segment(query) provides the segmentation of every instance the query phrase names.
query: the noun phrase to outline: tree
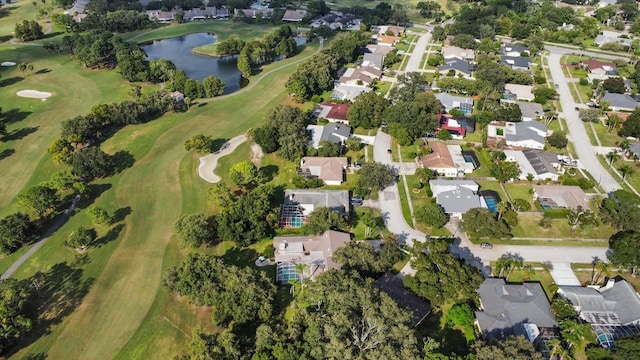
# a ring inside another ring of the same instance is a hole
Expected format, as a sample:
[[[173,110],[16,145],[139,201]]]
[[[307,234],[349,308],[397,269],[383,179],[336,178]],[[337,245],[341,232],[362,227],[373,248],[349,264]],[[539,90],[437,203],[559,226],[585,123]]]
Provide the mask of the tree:
[[[622,180],[624,181],[627,176],[632,175],[635,171],[633,167],[631,165],[627,164],[624,164],[619,168],[618,169],[622,175]]]
[[[248,160],[236,163],[230,168],[229,173],[229,177],[234,184],[241,186],[248,186],[260,182],[260,176],[259,171],[255,164]]]
[[[622,337],[616,341],[616,350],[612,355],[613,360],[618,360],[633,359],[640,358],[640,348],[638,345],[640,342],[640,335],[636,334],[631,336]]]
[[[100,224],[105,224],[110,222],[111,221],[111,217],[108,212],[104,209],[100,207],[93,205],[87,209],[87,213],[90,218],[92,221],[92,223],[97,225]]]
[[[45,217],[49,211],[55,208],[59,201],[57,193],[54,189],[46,186],[37,185],[33,187],[29,188],[18,195],[18,203],[23,206],[36,212],[37,215],[41,218]]]
[[[622,231],[632,230],[633,231],[640,231],[640,198],[628,191],[624,190],[618,190],[610,196],[604,199],[600,207],[600,212],[602,221],[611,225]]]
[[[528,200],[524,199],[514,199],[513,201],[513,205],[516,211],[521,212],[526,212],[531,210],[531,204]]]
[[[549,87],[545,85],[537,85],[532,91],[532,92],[536,99],[535,101],[544,104],[549,100],[555,99],[558,95],[555,89]]]
[[[640,109],[635,109],[632,113],[623,124],[618,134],[623,137],[640,137]]]
[[[400,101],[389,107],[383,112],[383,120],[389,124],[389,133],[396,138],[401,145],[408,145],[414,142],[414,140],[434,131],[439,125],[439,119],[436,115],[442,112],[442,105],[432,92],[419,92],[410,100],[404,101]],[[402,140],[397,130],[401,130],[406,136]],[[408,93],[403,96],[409,96]]]
[[[80,226],[70,233],[65,243],[67,246],[77,250],[78,251],[84,251],[96,238],[96,234],[94,230],[85,228]]]
[[[590,108],[586,109],[580,109],[579,111],[579,115],[582,121],[589,122],[597,123],[599,121],[600,111],[597,109]]]
[[[395,177],[393,170],[390,166],[375,162],[368,162],[370,163],[365,163],[359,171],[358,186],[364,188],[370,189],[372,191],[379,191],[394,183]]]
[[[388,100],[384,98],[384,96],[372,91],[373,92],[365,92],[357,96],[348,111],[347,116],[350,126],[354,127],[362,127],[368,129],[379,127],[382,121],[382,115],[388,106]]]
[[[478,341],[473,346],[477,360],[540,360],[544,359],[541,353],[537,352],[532,344],[522,336],[513,336],[501,341]]]
[[[456,257],[449,252],[449,245],[443,240],[435,240],[427,243],[414,243],[412,267],[416,270],[415,276],[405,276],[404,281],[405,286],[415,293],[429,300],[433,306],[438,306],[447,301],[464,302],[476,298],[476,290],[482,281],[482,277],[477,270]],[[424,251],[427,246],[428,252]]]
[[[34,231],[34,227],[27,215],[22,213],[16,213],[7,216],[0,220],[0,251],[4,254],[9,254],[13,252],[29,241]]]
[[[325,157],[336,157],[340,155],[341,151],[341,146],[339,145],[334,142],[326,140],[322,140],[319,144],[319,149],[318,147],[317,152],[318,156]]]
[[[639,265],[640,267],[640,234],[632,231],[628,231],[626,232],[620,232],[611,237],[609,241],[610,252],[607,254],[608,258],[613,265],[629,269],[634,277],[636,273]]]
[[[464,303],[455,305],[451,308],[447,314],[446,321],[448,325],[452,327],[457,326],[467,329],[473,329],[475,319],[474,314],[471,308],[468,304]]]
[[[611,168],[614,162],[620,159],[620,156],[617,150],[614,149],[605,155],[605,156],[609,162],[609,164],[610,168]]]
[[[72,168],[72,173],[84,180],[88,181],[97,178],[103,178],[112,174],[114,167],[109,155],[104,152],[97,146],[90,146],[74,152],[71,156],[70,160],[70,164]]]
[[[202,83],[204,91],[207,97],[219,96],[223,94],[225,89],[225,83],[221,79],[211,75],[205,78]]]
[[[415,212],[415,216],[417,221],[423,224],[431,227],[440,228],[445,225],[447,221],[447,217],[442,208],[438,204],[431,202],[429,202],[417,208]]]
[[[507,103],[503,103],[497,108],[495,112],[495,116],[496,120],[502,121],[513,122],[518,122],[522,121],[522,113],[520,108],[517,104]]]
[[[469,236],[476,239],[491,238],[502,239],[511,237],[509,229],[506,223],[502,220],[498,220],[496,216],[486,208],[475,208],[468,211],[462,215],[462,221],[461,225],[464,231],[466,231]]]
[[[211,153],[212,149],[213,137],[205,135],[200,133],[195,135],[190,139],[185,142],[184,146],[187,151],[195,150],[200,153]]]
[[[326,207],[319,207],[312,212],[309,216],[307,224],[305,226],[305,230],[312,234],[316,234],[318,235],[328,230],[343,230],[347,227],[347,223],[343,216],[337,212]]]
[[[452,42],[452,45],[460,47],[466,49],[475,49],[476,45],[475,39],[473,35],[467,34],[459,34],[454,36],[454,38]]]
[[[499,182],[504,183],[513,179],[517,179],[521,173],[520,168],[516,162],[509,161],[505,160],[499,160],[493,162],[491,166],[491,173]]]
[[[550,145],[559,149],[565,148],[568,144],[568,140],[566,136],[566,133],[562,131],[555,131],[548,137],[548,141]]]
[[[500,271],[498,277],[505,277],[505,281],[509,282],[508,281],[511,274],[516,268],[522,268],[523,264],[523,260],[519,257],[512,254],[503,254],[496,262],[496,269]],[[506,277],[505,274],[505,270],[506,272]]]
[[[365,145],[362,141],[362,139],[358,137],[354,136],[348,138],[345,142],[346,148],[350,151],[358,151],[363,149]]]
[[[396,85],[390,92],[389,97],[393,103],[402,102],[400,101],[409,102],[413,101],[418,94],[426,90],[428,83],[424,74],[416,72],[408,72],[398,76]]]
[[[567,215],[568,223],[572,232],[578,227],[582,228],[583,226],[595,224],[596,220],[594,215],[591,211],[581,208],[583,207],[579,205],[577,209],[569,209]]]
[[[612,77],[605,79],[602,83],[603,89],[611,93],[614,93],[623,94],[626,92],[626,88],[625,83],[623,78],[619,77]]]
[[[568,318],[558,321],[561,335],[564,341],[568,344],[570,349],[575,355],[577,347],[584,348],[587,344],[595,342],[596,338],[595,334],[594,334],[590,324],[586,323],[582,323],[578,318]]]
[[[44,35],[42,28],[38,22],[34,20],[23,20],[22,22],[16,23],[14,30],[14,37],[23,42],[36,40],[37,39],[41,39]]]
[[[174,225],[176,234],[183,245],[195,248],[199,247],[204,243],[212,243],[216,236],[215,225],[215,221],[212,217],[208,217],[201,213],[196,214],[190,214],[181,216]]]
[[[274,228],[277,223],[277,217],[272,206],[274,202],[275,190],[272,185],[261,185],[235,199],[235,201],[223,208],[222,212],[216,216],[218,235],[221,240],[231,240],[236,242],[240,245],[245,246],[269,236],[272,236]]]
[[[30,295],[25,283],[12,278],[8,278],[0,282],[0,321],[3,325],[0,329],[0,351],[3,352],[17,342],[21,337],[32,329],[32,320],[26,316],[27,311],[26,309],[27,301]]]
[[[418,180],[423,186],[427,184],[430,180],[436,178],[437,174],[432,170],[428,168],[420,167],[415,170],[415,175]]]
[[[404,255],[395,244],[385,242],[377,252],[369,242],[352,241],[334,251],[333,257],[334,261],[340,263],[345,271],[349,271],[354,270],[363,276],[369,276],[374,278],[391,270],[394,264],[403,259]]]
[[[452,137],[451,133],[447,130],[445,129],[441,129],[443,130],[438,131],[437,136],[438,139],[443,141],[450,140]]]
[[[240,268],[234,265],[225,263],[222,259],[206,254],[190,253],[184,261],[176,267],[169,268],[164,274],[163,283],[169,291],[186,297],[191,304],[213,306],[213,321],[220,326],[226,326],[233,323],[234,328],[250,323],[257,323],[268,320],[272,316],[275,291],[275,287],[265,273],[246,267]]]

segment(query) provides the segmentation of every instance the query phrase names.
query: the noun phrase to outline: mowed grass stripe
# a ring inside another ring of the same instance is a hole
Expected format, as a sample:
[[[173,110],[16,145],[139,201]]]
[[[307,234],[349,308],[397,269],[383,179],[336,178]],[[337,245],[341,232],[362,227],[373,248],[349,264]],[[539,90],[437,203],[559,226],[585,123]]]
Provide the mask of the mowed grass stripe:
[[[144,157],[138,158],[134,166],[126,171],[115,186],[119,207],[130,206],[133,212],[127,219],[127,231],[103,272],[77,312],[72,315],[65,328],[49,351],[52,358],[113,358],[123,347],[140,327],[152,305],[160,284],[165,249],[171,237],[174,222],[182,212],[182,191],[179,176],[180,163],[187,154],[183,147],[184,141],[196,133],[203,132],[218,138],[229,138],[245,131],[259,122],[275,104],[285,101],[284,84],[292,69],[286,68],[277,71],[265,78],[250,91],[210,103],[200,108],[194,106],[188,114],[170,114],[153,123],[125,128],[105,145],[106,149],[117,143],[128,143],[135,147],[145,147],[135,142],[155,144]],[[152,131],[132,142],[128,139],[136,131],[145,132],[146,127],[156,128],[162,131]],[[160,136],[152,136],[160,132]]]

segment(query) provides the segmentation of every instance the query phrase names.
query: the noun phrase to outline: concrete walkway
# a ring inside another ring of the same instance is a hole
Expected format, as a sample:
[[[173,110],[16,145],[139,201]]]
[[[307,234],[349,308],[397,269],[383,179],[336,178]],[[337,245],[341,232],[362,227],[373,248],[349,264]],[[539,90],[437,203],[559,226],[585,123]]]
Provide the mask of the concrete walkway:
[[[559,285],[572,286],[582,286],[572,269],[570,263],[561,263],[555,262],[551,264],[552,268],[550,272],[555,284]]]
[[[202,157],[199,159],[200,163],[198,169],[199,176],[206,181],[210,183],[216,183],[222,179],[213,172],[217,166],[218,159],[231,153],[242,143],[248,139],[245,134],[233,138],[224,144],[220,150]]]

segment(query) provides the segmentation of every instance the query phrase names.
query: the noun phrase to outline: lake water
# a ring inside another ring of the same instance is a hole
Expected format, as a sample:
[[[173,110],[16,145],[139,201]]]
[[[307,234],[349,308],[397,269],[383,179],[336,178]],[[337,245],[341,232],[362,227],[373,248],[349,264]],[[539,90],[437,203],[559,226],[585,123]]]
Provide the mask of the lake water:
[[[201,81],[209,75],[213,75],[223,80],[225,84],[225,94],[231,93],[241,88],[241,73],[237,68],[237,57],[229,57],[221,58],[202,55],[193,53],[193,48],[216,42],[216,36],[211,34],[203,33],[196,33],[179,37],[160,40],[155,41],[142,47],[148,56],[147,60],[166,59],[172,61],[178,69],[183,70],[190,78]]]

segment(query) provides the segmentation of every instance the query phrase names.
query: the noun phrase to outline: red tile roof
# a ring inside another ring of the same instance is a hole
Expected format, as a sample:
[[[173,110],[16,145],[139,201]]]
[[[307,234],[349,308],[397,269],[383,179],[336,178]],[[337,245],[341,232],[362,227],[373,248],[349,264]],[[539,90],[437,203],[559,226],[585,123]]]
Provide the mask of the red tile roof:
[[[583,66],[585,66],[589,69],[592,70],[600,68],[602,69],[606,66],[616,69],[616,64],[612,62],[605,62],[593,59],[590,60],[587,60],[582,62]]]
[[[329,102],[325,102],[321,105],[326,106],[331,108],[327,115],[327,119],[334,119],[347,121],[347,113],[352,104],[342,104]]]

